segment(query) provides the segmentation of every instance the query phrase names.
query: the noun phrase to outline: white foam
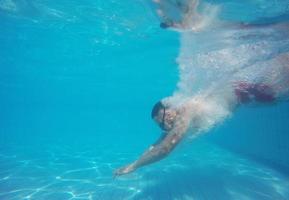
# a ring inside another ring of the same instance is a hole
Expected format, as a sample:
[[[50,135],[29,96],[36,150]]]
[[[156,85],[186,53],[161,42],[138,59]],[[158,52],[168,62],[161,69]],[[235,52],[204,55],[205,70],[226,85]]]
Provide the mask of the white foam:
[[[277,98],[281,98],[288,95],[289,91],[289,53],[289,24],[283,24],[255,26],[237,24],[227,24],[223,23],[224,26],[214,27],[213,31],[204,29],[200,32],[192,31],[183,31],[180,35],[180,52],[177,60],[179,67],[180,79],[178,83],[178,88],[171,97],[165,99],[171,106],[176,107],[186,104],[185,106],[190,109],[193,114],[189,115],[193,127],[197,126],[198,133],[207,131],[216,124],[220,123],[230,115],[238,103],[234,89],[234,84],[239,82],[258,83],[266,84],[273,89]],[[210,18],[216,15],[217,11],[207,15]],[[198,115],[196,108],[203,108]],[[213,7],[207,5],[208,9]]]

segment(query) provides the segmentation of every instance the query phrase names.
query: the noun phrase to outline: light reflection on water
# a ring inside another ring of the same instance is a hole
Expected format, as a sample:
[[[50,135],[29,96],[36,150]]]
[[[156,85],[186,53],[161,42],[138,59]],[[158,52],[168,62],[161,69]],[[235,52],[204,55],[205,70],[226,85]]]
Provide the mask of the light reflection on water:
[[[9,200],[16,199],[99,199],[168,199],[218,199],[222,200],[231,199],[289,199],[289,181],[287,177],[272,169],[203,141],[196,141],[192,146],[181,148],[170,158],[154,166],[147,167],[132,174],[115,179],[111,178],[113,170],[134,158],[137,154],[123,154],[107,149],[101,154],[101,148],[96,150],[88,149],[75,152],[68,146],[63,146],[63,149],[58,146],[51,146],[45,151],[19,146],[7,151],[2,151],[0,157],[1,162],[0,185],[0,198]],[[120,161],[118,157],[124,157]]]

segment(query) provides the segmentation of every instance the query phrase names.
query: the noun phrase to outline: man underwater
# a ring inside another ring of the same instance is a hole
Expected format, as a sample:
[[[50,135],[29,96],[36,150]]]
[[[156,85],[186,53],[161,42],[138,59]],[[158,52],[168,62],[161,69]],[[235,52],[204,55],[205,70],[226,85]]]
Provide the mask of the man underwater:
[[[207,132],[213,127],[218,124],[231,115],[232,111],[241,104],[252,103],[256,103],[271,104],[284,94],[288,94],[289,82],[289,53],[280,53],[272,56],[263,62],[255,62],[252,66],[261,69],[268,69],[268,72],[263,72],[260,69],[253,80],[249,80],[246,75],[246,68],[244,68],[245,72],[241,70],[242,77],[235,79],[231,77],[235,76],[238,77],[238,71],[230,77],[234,81],[226,80],[216,87],[207,88],[201,92],[189,97],[185,97],[176,95],[166,98],[155,104],[152,110],[151,116],[162,130],[162,134],[156,143],[150,146],[138,159],[127,165],[118,169],[114,172],[114,176],[119,176],[130,173],[144,166],[158,161],[169,155],[175,148],[189,133],[194,137],[202,133]],[[181,31],[187,28],[194,32],[202,30],[195,19],[189,23],[182,21],[178,22],[173,22],[160,11],[159,14],[165,20],[165,24],[161,24],[162,28],[177,28]],[[186,15],[188,12],[183,5],[178,4],[178,9]],[[195,11],[198,1],[192,1],[193,11]],[[161,2],[171,2],[169,1],[155,0],[156,3],[160,3],[160,7],[165,5]],[[245,29],[252,28],[250,25],[246,26],[238,26]]]

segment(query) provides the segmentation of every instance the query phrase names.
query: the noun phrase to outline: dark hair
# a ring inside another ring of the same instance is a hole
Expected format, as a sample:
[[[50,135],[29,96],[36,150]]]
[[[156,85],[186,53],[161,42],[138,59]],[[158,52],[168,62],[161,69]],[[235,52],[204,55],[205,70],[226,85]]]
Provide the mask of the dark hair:
[[[160,23],[160,28],[165,29],[169,28],[171,26],[167,23],[163,22]]]
[[[161,109],[165,109],[165,107],[161,101],[160,101],[156,103],[153,108],[151,113],[151,117],[153,118],[158,114]]]

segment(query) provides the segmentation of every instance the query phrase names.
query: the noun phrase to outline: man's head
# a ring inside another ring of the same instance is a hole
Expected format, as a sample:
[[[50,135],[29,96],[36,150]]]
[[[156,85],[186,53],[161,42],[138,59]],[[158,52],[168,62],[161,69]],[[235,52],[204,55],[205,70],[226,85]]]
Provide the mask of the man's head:
[[[168,131],[172,129],[174,125],[174,124],[177,114],[176,110],[173,109],[166,106],[160,101],[154,105],[154,106],[152,110],[151,116],[156,122],[160,127],[162,129],[166,131]]]

